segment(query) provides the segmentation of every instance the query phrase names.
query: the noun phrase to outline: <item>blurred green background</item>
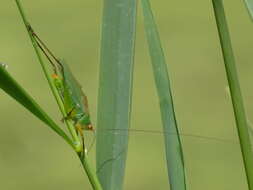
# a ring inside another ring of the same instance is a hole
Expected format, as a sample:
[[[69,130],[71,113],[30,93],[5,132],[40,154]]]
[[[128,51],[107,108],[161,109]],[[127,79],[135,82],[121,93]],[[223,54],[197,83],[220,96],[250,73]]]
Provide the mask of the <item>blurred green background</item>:
[[[230,140],[228,141],[218,141],[207,139],[182,136],[189,190],[227,190],[247,190],[246,181],[230,101],[226,94],[225,89],[227,83],[210,0],[183,1],[167,1],[157,0],[152,2],[153,9],[156,17],[168,65],[172,86],[178,123],[181,132]],[[91,189],[88,181],[77,158],[68,145],[40,121],[0,90],[0,174],[1,182],[0,189],[8,190],[51,189]],[[22,3],[35,30],[58,56],[66,59],[88,96],[93,120],[96,124],[96,116],[99,64],[100,30],[102,10],[102,1],[87,0],[65,1],[54,0],[34,1],[23,0]],[[58,110],[34,53],[30,42],[18,12],[14,1],[2,0],[0,8],[0,61],[9,64],[8,70],[54,119],[61,124]],[[128,158],[125,183],[125,190],[146,189],[169,189],[166,170],[162,135],[156,134],[137,133],[132,132],[130,137]],[[141,10],[139,6],[138,13],[132,115],[132,128],[143,129],[162,130],[158,104],[143,28]],[[233,43],[242,90],[249,119],[253,121],[253,90],[252,86],[253,76],[253,53],[253,26],[241,1],[237,0],[231,1],[226,0],[225,6]],[[94,161],[94,149],[89,158]]]

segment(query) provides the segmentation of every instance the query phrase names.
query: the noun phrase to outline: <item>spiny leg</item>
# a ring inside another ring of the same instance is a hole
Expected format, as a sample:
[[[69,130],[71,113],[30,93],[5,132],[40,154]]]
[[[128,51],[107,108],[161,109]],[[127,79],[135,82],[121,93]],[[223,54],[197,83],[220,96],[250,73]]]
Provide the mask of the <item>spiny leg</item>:
[[[84,141],[84,136],[82,126],[76,122],[74,125],[78,134],[80,134],[82,140],[83,152],[82,156],[80,157],[83,159],[86,153],[86,151]]]

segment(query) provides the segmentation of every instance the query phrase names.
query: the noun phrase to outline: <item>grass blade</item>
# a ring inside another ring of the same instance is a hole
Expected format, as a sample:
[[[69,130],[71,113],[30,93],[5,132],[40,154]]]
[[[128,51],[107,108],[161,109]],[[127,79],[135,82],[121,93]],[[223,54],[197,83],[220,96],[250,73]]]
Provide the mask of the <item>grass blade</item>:
[[[253,190],[253,157],[250,140],[248,127],[247,124],[247,119],[244,107],[238,78],[232,46],[224,9],[222,0],[212,0],[219,36],[223,55],[226,72],[230,91],[232,102],[237,129],[242,153],[244,165],[246,173],[248,185],[250,190]]]
[[[122,189],[127,151],[128,138],[128,134],[119,136],[112,132],[104,133],[105,129],[109,128],[111,129],[115,128],[125,130],[127,130],[130,124],[130,112],[131,106],[132,84],[133,66],[134,52],[135,32],[136,18],[136,12],[137,0],[106,0],[104,3],[102,27],[101,58],[100,68],[99,85],[98,110],[98,117],[97,152],[97,172],[104,190],[118,190]]]
[[[60,127],[58,127],[56,123],[45,113],[42,109],[32,98],[8,73],[2,65],[0,65],[0,88],[3,90],[13,98],[27,109],[38,118],[46,124],[59,135],[64,138],[67,142],[69,144],[73,147],[73,144],[71,140]]]
[[[165,140],[166,154],[167,164],[170,186],[170,190],[186,190],[185,176],[184,163],[182,148],[178,131],[175,113],[174,111],[173,102],[170,85],[169,77],[165,60],[165,57],[162,49],[158,31],[156,25],[152,12],[149,0],[142,0],[143,13],[146,33],[149,49],[153,70],[157,91],[160,103],[160,108],[163,126],[164,131],[169,132],[164,135]],[[169,133],[178,134],[172,136],[168,135]]]
[[[253,0],[244,0],[246,6],[249,14],[252,20],[253,20]]]

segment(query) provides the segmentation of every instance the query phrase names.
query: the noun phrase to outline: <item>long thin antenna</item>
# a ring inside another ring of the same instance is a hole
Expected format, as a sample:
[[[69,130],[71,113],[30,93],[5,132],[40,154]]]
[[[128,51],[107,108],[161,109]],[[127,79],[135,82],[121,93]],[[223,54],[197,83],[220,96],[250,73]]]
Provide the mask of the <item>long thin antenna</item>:
[[[121,132],[127,132],[132,133],[130,132],[144,133],[161,134],[177,135],[174,133],[166,131],[149,130],[135,129],[131,129],[127,130],[123,129],[102,129],[101,132],[114,132],[120,135]],[[199,135],[188,133],[181,133],[180,131],[179,135],[182,136],[191,137],[201,139],[207,139],[215,141],[227,142],[234,143],[238,143],[231,139],[224,139],[216,137],[206,136]]]

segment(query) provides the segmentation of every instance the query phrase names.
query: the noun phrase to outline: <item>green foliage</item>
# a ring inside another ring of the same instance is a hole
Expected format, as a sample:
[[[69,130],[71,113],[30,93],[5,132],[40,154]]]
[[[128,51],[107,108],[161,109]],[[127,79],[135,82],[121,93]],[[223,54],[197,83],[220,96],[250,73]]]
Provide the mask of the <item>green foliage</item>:
[[[127,131],[130,124],[130,116],[132,89],[133,66],[135,34],[136,12],[137,0],[106,0],[104,3],[102,27],[101,57],[99,81],[98,113],[97,130],[97,173],[104,190],[118,190],[122,189],[127,151],[128,137],[128,133],[126,133],[119,135],[112,130],[105,133],[105,129],[118,129]]]
[[[212,0],[216,21],[219,34],[220,40],[224,61],[228,82],[232,101],[234,112],[240,143],[244,163],[249,189],[252,190],[253,188],[253,157],[250,140],[247,119],[243,103],[237,72],[232,46],[224,9],[222,0]]]
[[[177,126],[176,118],[174,109],[173,105],[173,101],[169,78],[165,58],[161,44],[159,34],[157,28],[151,8],[149,0],[142,0],[143,11],[145,27],[147,39],[149,47],[149,52],[151,59],[158,97],[159,97],[161,115],[163,126],[166,151],[167,167],[169,179],[171,190],[186,190],[185,175],[184,160],[181,143]],[[170,134],[176,134],[171,136]]]
[[[127,131],[130,123],[133,65],[135,33],[136,7],[136,1],[132,0],[105,0],[102,30],[102,35],[101,56],[98,107],[98,123],[97,166],[98,174],[104,188],[109,190],[122,189],[127,151],[128,137]],[[148,0],[142,0],[145,25],[157,91],[160,102],[161,117],[165,133],[165,138],[166,154],[169,178],[171,189],[181,190],[186,189],[185,184],[184,161],[177,125],[173,102],[172,92],[170,87],[170,83],[164,56],[156,25],[152,14],[150,5]],[[218,26],[228,79],[231,91],[233,104],[244,160],[246,167],[247,176],[250,188],[252,189],[252,162],[251,160],[252,154],[249,150],[249,139],[246,130],[246,119],[236,72],[235,63],[222,4],[222,0],[213,0],[214,8]],[[0,63],[0,88],[21,104],[37,117],[61,136],[78,152],[77,142],[79,138],[72,123],[66,120],[72,139],[67,136],[54,122],[11,76],[8,73]],[[36,41],[29,30],[30,23],[28,23],[20,5],[20,1],[16,0],[18,6],[25,25],[27,29],[37,56],[61,111],[64,117],[66,115],[66,111],[52,81],[50,74],[47,70],[45,64],[42,59],[40,50],[38,49]],[[102,189],[86,157],[80,160],[94,189]],[[245,3],[252,19],[253,19],[253,0],[245,0]],[[184,19],[186,14],[175,19],[175,24]],[[125,132],[120,135],[112,129],[119,129]],[[50,17],[46,15],[43,15],[44,20]],[[172,37],[167,34],[166,39]],[[89,40],[87,44],[94,43]],[[186,42],[181,42],[181,47]],[[89,62],[88,57],[84,62]],[[184,10],[188,14],[190,10]],[[198,46],[193,44],[194,49]],[[176,55],[181,56],[182,52]],[[199,92],[194,92],[195,96]],[[145,122],[150,122],[150,120],[145,120]],[[195,23],[191,23],[193,27]],[[181,74],[185,74],[184,70]]]

